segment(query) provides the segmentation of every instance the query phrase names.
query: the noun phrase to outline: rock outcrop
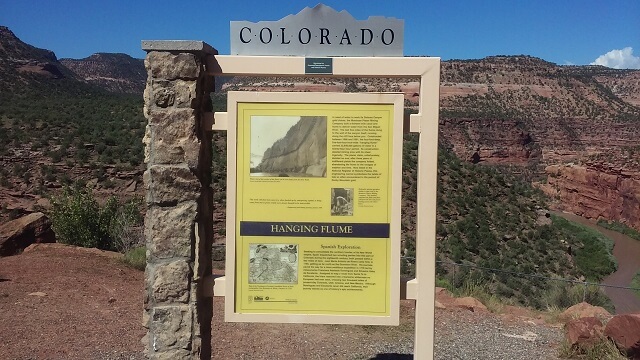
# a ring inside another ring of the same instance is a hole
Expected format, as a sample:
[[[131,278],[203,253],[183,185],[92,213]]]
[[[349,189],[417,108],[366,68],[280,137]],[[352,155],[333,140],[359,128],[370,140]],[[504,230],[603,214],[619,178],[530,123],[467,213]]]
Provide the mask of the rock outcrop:
[[[42,213],[37,212],[27,215],[15,220],[6,223],[0,226],[0,256],[7,256],[16,254],[28,247],[30,245],[36,243],[48,243],[55,242],[55,235],[51,227],[51,221]]]
[[[451,145],[453,151],[461,158],[473,163],[477,163],[522,165],[526,165],[531,162],[536,162],[542,160],[542,153],[540,147],[534,140],[530,132],[524,130],[520,121],[512,120],[478,119],[440,119],[440,129],[443,139]]]
[[[613,341],[619,349],[626,353],[626,355],[633,359],[640,359],[640,313],[628,314],[618,315],[611,319],[607,324],[604,331],[604,334]]]
[[[285,137],[275,142],[270,148],[265,151],[262,161],[257,167],[256,170],[263,173],[286,174],[289,176],[326,176],[327,140],[327,119],[323,116],[303,116],[287,133]]]
[[[0,85],[2,85],[3,91],[12,91],[12,89],[21,87],[26,83],[53,80],[73,77],[73,73],[63,66],[58,60],[54,52],[44,49],[40,49],[23,42],[8,28],[0,25]]]
[[[569,345],[573,348],[585,348],[593,345],[603,339],[603,334],[604,326],[601,320],[595,317],[585,317],[571,320],[565,324],[565,337]]]
[[[143,93],[145,87],[146,73],[142,59],[136,59],[124,54],[98,53],[83,59],[61,59],[60,62],[65,66],[87,82],[95,84],[110,91],[135,94],[139,95]]]
[[[545,168],[547,175],[547,183],[538,185],[544,192],[559,201],[563,210],[569,211],[581,216],[596,219],[602,218],[621,222],[640,231],[640,171],[627,170],[610,166],[600,163],[587,163],[583,165],[568,164],[564,165],[551,165]]]
[[[462,309],[470,311],[475,313],[479,312],[488,313],[489,311],[485,305],[477,299],[470,297],[463,297],[461,298],[456,298],[453,302],[453,306]]]
[[[607,310],[603,308],[598,306],[594,306],[585,302],[580,303],[570,307],[560,314],[560,318],[565,320],[585,318],[589,317],[593,317],[597,318],[601,320],[609,319],[611,315]]]

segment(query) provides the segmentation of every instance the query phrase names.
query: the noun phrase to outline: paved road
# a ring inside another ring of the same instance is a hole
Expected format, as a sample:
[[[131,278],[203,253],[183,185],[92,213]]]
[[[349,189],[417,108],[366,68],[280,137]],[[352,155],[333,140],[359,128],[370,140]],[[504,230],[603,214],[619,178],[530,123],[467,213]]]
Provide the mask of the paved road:
[[[640,269],[640,241],[634,239],[620,233],[597,226],[593,221],[572,214],[556,212],[556,214],[561,216],[569,220],[582,224],[598,231],[611,239],[615,242],[613,253],[618,262],[618,270],[603,279],[602,284],[628,287],[634,276]],[[604,287],[605,292],[611,299],[615,307],[617,314],[636,312],[640,312],[640,297],[636,296],[632,290]]]

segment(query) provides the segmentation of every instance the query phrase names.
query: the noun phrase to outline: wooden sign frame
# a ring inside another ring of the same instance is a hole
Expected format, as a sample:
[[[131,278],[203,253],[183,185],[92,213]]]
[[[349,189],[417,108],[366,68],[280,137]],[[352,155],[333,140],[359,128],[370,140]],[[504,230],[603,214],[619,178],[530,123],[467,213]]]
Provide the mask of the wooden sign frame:
[[[438,132],[440,59],[435,57],[387,57],[383,58],[341,57],[333,59],[333,72],[330,76],[355,77],[420,77],[420,97],[418,113],[410,116],[409,131],[419,133],[418,162],[416,253],[416,278],[407,283],[407,298],[416,300],[414,359],[433,359],[435,300],[435,254]],[[305,58],[292,56],[246,56],[218,55],[210,58],[210,62],[206,66],[210,75],[219,76],[305,76]],[[209,130],[228,130],[227,113],[210,113],[202,120],[202,126]],[[225,296],[224,279],[217,279],[213,294]]]

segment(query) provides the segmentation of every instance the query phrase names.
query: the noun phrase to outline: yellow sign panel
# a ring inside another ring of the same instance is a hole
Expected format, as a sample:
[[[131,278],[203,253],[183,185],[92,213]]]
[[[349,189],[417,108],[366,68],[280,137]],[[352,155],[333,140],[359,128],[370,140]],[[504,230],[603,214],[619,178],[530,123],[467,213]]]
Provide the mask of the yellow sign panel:
[[[380,94],[281,94],[230,93],[229,109],[235,110],[235,158],[229,160],[235,167],[235,198],[229,198],[235,207],[233,225],[234,253],[227,269],[233,268],[233,292],[228,309],[232,308],[230,320],[258,321],[397,324],[399,277],[399,210],[401,155],[402,95]]]

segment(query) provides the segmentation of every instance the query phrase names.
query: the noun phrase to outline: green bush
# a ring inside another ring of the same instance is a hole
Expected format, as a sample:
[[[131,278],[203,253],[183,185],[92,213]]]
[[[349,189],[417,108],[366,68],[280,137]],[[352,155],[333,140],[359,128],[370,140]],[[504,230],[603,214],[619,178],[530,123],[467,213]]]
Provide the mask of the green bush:
[[[633,290],[636,295],[636,296],[640,297],[640,272],[638,272],[634,277],[631,282],[630,287],[634,288],[634,290]]]
[[[558,280],[556,281],[550,280],[547,288],[541,295],[541,299],[543,303],[538,307],[551,309],[555,308],[560,309],[565,309],[570,307],[583,301],[595,306],[600,306],[612,313],[614,312],[614,307],[611,301],[600,287],[596,285],[586,285],[578,283],[568,283]]]
[[[552,215],[553,225],[565,234],[574,248],[574,260],[579,270],[589,280],[599,281],[606,276],[614,272],[617,268],[617,261],[612,254],[613,246],[613,241],[597,231],[580,224],[575,223],[558,216]]]
[[[560,358],[594,360],[624,360],[628,359],[625,357],[611,340],[605,337],[592,344],[577,344],[573,346],[565,339],[560,345],[558,356]]]
[[[130,250],[124,244],[123,234],[126,234],[129,228],[141,223],[142,219],[138,211],[139,205],[138,201],[121,204],[117,198],[111,197],[101,206],[89,190],[76,186],[64,188],[62,194],[51,199],[52,207],[51,218],[54,231],[59,242],[84,247],[93,247],[105,250],[116,251]]]

